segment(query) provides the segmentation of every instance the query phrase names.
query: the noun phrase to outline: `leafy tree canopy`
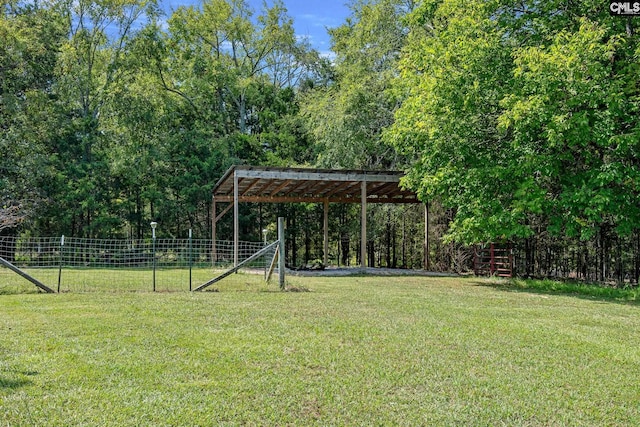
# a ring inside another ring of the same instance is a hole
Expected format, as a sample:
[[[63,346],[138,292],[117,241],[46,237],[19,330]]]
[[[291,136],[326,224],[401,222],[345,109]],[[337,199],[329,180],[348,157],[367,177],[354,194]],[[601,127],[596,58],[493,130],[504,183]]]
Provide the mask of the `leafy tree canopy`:
[[[637,226],[640,215],[640,142],[637,116],[638,112],[638,40],[632,21],[610,16],[601,2],[471,1],[461,8],[459,2],[445,0],[436,2],[425,1],[409,16],[410,34],[399,64],[395,88],[403,94],[404,100],[385,136],[386,140],[414,160],[405,184],[418,191],[423,200],[436,198],[457,211],[448,237],[470,243],[531,236],[540,224],[554,234],[590,238],[599,228],[614,228],[619,234],[628,234]]]

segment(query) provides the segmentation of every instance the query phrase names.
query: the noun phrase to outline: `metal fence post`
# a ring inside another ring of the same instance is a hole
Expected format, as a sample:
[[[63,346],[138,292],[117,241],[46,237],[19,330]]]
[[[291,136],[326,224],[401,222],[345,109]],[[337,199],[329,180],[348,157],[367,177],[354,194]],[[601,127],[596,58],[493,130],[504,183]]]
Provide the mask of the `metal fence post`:
[[[192,251],[192,229],[189,229],[189,290],[192,291],[192,268],[193,264]]]
[[[61,283],[61,275],[63,263],[63,258],[64,240],[65,236],[63,235],[62,234],[60,242],[59,257],[59,268],[58,277],[57,288],[57,292],[60,293]]]
[[[153,258],[152,262],[153,268],[153,292],[157,291],[156,290],[156,235],[155,231],[157,226],[157,222],[154,221],[150,223],[152,230],[152,258]]]

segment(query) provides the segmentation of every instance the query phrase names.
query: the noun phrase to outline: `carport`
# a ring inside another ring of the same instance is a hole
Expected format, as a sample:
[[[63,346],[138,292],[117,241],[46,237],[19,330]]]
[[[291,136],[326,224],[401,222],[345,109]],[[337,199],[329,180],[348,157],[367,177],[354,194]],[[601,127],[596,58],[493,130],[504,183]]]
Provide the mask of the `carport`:
[[[213,259],[217,260],[216,247],[216,223],[229,211],[233,209],[234,266],[238,265],[239,219],[239,203],[244,202],[277,203],[319,203],[324,205],[323,225],[324,241],[323,247],[324,265],[328,264],[328,215],[330,203],[359,203],[361,207],[361,266],[366,268],[367,224],[367,203],[420,203],[415,193],[400,187],[400,179],[405,175],[398,171],[379,171],[337,170],[302,168],[284,168],[237,165],[229,168],[216,184],[213,190],[212,209],[212,221]],[[428,205],[425,205],[425,254],[424,269],[429,269],[428,255],[429,251],[428,230]],[[229,203],[220,213],[216,212],[219,203]]]

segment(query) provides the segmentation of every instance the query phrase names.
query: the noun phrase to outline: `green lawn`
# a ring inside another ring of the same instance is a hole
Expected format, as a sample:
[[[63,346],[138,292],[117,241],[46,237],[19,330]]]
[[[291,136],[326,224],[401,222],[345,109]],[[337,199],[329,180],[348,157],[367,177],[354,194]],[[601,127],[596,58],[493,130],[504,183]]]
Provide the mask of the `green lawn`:
[[[637,303],[580,294],[561,294],[479,279],[399,277],[289,278],[291,285],[310,292],[278,292],[275,284],[266,287],[258,276],[240,274],[219,283],[218,292],[71,292],[59,294],[0,294],[0,426],[57,426],[368,425],[640,425],[640,307]]]
[[[147,292],[153,290],[153,269],[103,269],[81,268],[64,268],[60,274],[58,268],[28,268],[23,270],[52,290],[57,291],[58,277],[60,276],[60,292]],[[188,268],[180,269],[166,269],[158,268],[156,272],[156,291],[163,292],[189,291],[190,272]],[[0,268],[0,295],[14,293],[38,293],[38,288],[26,280],[22,279],[13,272],[5,268]],[[221,268],[214,271],[210,268],[194,268],[191,272],[191,284],[193,290],[227,270]],[[257,276],[248,280],[251,285],[260,284],[259,288],[264,288]],[[255,272],[264,272],[264,269],[256,268]],[[214,290],[220,285],[213,285]],[[274,275],[275,281],[278,275]]]

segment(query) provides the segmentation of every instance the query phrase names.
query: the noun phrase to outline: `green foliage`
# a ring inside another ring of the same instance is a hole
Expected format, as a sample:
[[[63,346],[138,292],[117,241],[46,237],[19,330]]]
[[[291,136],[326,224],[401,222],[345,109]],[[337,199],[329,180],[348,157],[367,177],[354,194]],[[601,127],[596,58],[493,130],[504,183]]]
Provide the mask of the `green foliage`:
[[[50,155],[46,146],[49,139],[54,137],[57,124],[55,115],[55,97],[50,92],[57,60],[56,51],[64,40],[63,17],[54,10],[13,2],[3,3],[0,15],[0,150],[2,154],[0,161],[0,228],[12,228],[21,223],[27,224],[46,197],[42,190],[50,174]],[[5,222],[4,212],[7,207],[17,207],[20,211],[13,221]]]
[[[256,17],[245,0],[213,0],[198,8],[180,8],[168,18],[166,31],[158,24],[159,12],[156,2],[147,0],[105,1],[80,0],[37,4],[7,3],[0,22],[2,86],[0,109],[1,143],[6,155],[0,162],[0,184],[2,207],[28,209],[33,219],[26,227],[40,234],[143,237],[150,221],[162,218],[161,233],[177,236],[192,228],[200,235],[207,235],[210,225],[211,188],[226,168],[235,163],[291,165],[311,162],[315,154],[298,114],[297,85],[312,83],[326,64],[310,46],[295,39],[291,20],[281,2],[266,8]]]
[[[352,16],[341,26],[330,30],[334,51],[336,55],[334,83],[326,87],[318,87],[304,96],[302,111],[311,132],[319,146],[317,163],[324,167],[373,169],[394,168],[401,162],[392,148],[381,141],[382,130],[393,122],[393,114],[398,102],[395,96],[386,91],[390,85],[399,53],[405,39],[406,29],[401,18],[413,7],[401,1],[384,0],[373,2],[355,2],[352,6]]]
[[[529,237],[535,230],[534,225],[542,223],[553,234],[590,238],[602,227],[614,227],[617,233],[627,235],[636,229],[640,215],[640,162],[637,132],[637,89],[628,83],[637,79],[637,67],[632,66],[638,41],[630,22],[609,16],[599,4],[585,2],[567,7],[556,2],[471,2],[463,9],[454,1],[423,2],[408,18],[411,31],[400,62],[396,90],[403,94],[404,100],[385,138],[401,152],[416,159],[405,182],[426,200],[436,198],[457,211],[448,238],[470,243]]]
[[[452,0],[414,2],[395,0],[356,1],[351,4],[352,15],[340,26],[330,30],[335,58],[322,58],[305,42],[296,40],[292,20],[280,0],[255,12],[246,0],[210,0],[197,7],[180,7],[161,26],[158,5],[149,0],[82,1],[4,2],[0,19],[0,214],[1,228],[21,226],[37,234],[143,237],[151,220],[162,220],[161,233],[181,237],[189,227],[204,236],[210,230],[210,188],[232,163],[247,163],[282,166],[306,165],[366,169],[409,169],[404,184],[438,207],[437,221],[448,240],[463,243],[526,239],[543,232],[559,238],[601,241],[600,257],[606,257],[607,238],[634,239],[640,222],[640,151],[638,64],[640,49],[635,20],[610,16],[600,2],[473,0],[463,6]],[[390,220],[389,210],[374,207],[371,215],[382,223],[371,226],[370,242],[390,244],[402,224]],[[262,221],[269,222],[276,212],[301,213],[307,208],[269,207],[259,213],[244,211],[242,235],[259,235]],[[304,250],[310,254],[316,234],[316,211],[295,226],[305,231]],[[341,237],[346,237],[345,255],[354,229],[347,211],[335,209]]]
[[[501,127],[513,133],[513,149],[522,153],[522,159],[544,174],[544,181],[539,180],[537,185],[546,198],[545,203],[552,231],[565,231],[570,236],[580,235],[589,239],[602,224],[611,224],[624,234],[629,233],[640,218],[637,200],[637,155],[626,149],[621,150],[617,141],[622,131],[619,124],[628,122],[635,109],[623,89],[627,82],[615,75],[614,55],[627,44],[619,34],[611,38],[601,26],[583,19],[576,32],[559,31],[546,48],[530,47],[519,49],[515,54],[515,76],[518,90],[503,100],[505,111],[501,119]]]

